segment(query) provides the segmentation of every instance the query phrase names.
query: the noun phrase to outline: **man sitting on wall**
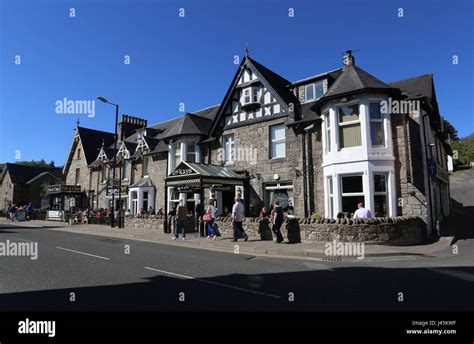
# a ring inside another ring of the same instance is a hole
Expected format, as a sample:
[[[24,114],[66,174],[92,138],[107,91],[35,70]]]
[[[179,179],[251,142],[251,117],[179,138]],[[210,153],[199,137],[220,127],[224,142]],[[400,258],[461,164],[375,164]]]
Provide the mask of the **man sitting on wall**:
[[[356,218],[369,218],[372,216],[370,210],[365,208],[363,203],[358,203],[358,208],[355,212],[353,217]]]

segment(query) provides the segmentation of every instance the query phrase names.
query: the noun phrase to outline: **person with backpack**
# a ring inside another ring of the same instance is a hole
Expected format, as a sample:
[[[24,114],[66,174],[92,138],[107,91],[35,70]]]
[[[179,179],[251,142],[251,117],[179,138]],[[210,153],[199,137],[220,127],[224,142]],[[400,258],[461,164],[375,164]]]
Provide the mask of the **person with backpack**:
[[[281,232],[281,227],[283,223],[284,218],[283,217],[283,211],[281,207],[280,208],[279,200],[275,200],[273,209],[271,215],[272,225],[273,223],[272,230],[273,232],[276,237],[276,242],[277,244],[283,242],[284,240],[283,236]]]
[[[244,242],[248,240],[248,236],[242,226],[242,222],[243,222],[245,216],[245,212],[244,207],[241,201],[240,197],[235,197],[235,203],[232,209],[233,229],[233,242],[237,242],[239,237],[239,236],[244,238]]]

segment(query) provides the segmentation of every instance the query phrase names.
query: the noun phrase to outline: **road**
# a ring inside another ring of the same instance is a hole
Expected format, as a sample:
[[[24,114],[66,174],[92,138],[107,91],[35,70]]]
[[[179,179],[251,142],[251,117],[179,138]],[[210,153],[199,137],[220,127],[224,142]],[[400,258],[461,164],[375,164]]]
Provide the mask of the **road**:
[[[0,225],[0,242],[38,242],[38,259],[33,260],[28,257],[0,257],[0,311],[129,311],[210,310],[223,311],[234,310],[245,311],[300,310],[323,311],[349,310],[368,311],[404,310],[435,311],[474,311],[474,239],[458,241],[458,255],[448,249],[432,257],[390,257],[347,262],[337,262],[268,258],[202,250],[151,243],[9,225]]]

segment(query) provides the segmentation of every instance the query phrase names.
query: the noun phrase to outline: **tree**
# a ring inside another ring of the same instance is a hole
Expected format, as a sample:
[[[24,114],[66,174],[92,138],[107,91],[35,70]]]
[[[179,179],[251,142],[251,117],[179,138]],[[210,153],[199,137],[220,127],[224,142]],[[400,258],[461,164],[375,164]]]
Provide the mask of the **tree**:
[[[447,120],[443,117],[442,118],[444,125],[444,129],[445,131],[448,135],[451,140],[453,140],[457,141],[459,138],[457,129]]]

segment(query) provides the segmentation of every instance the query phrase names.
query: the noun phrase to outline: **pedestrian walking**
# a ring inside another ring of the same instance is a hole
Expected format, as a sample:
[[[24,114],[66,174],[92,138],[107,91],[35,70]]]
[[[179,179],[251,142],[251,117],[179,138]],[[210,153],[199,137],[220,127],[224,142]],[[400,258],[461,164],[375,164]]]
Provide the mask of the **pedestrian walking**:
[[[243,218],[244,220],[245,212],[244,207],[241,201],[240,197],[235,197],[235,203],[232,209],[233,229],[233,242],[237,242],[239,237],[239,236],[244,238],[244,242],[248,240],[248,236],[242,226]]]
[[[216,208],[213,204],[213,200],[209,200],[207,209],[206,210],[205,217],[207,232],[208,233],[207,238],[208,239],[216,240],[217,236],[215,232],[214,231],[214,224]]]
[[[274,206],[272,211],[271,216],[273,227],[272,225],[272,230],[276,238],[276,244],[280,243],[284,241],[283,236],[281,232],[281,227],[283,223],[284,218],[283,216],[283,212],[282,208],[281,208],[278,200],[274,200]]]
[[[199,228],[202,217],[203,209],[202,205],[200,201],[201,200],[197,200],[194,209],[195,227],[196,232],[198,233],[200,232],[200,228]]]
[[[175,227],[173,240],[177,240],[179,237],[178,231],[181,229],[182,235],[182,240],[185,240],[186,235],[185,230],[185,222],[187,217],[188,211],[183,199],[180,199],[179,204],[177,207],[175,217],[176,215],[176,223]]]

